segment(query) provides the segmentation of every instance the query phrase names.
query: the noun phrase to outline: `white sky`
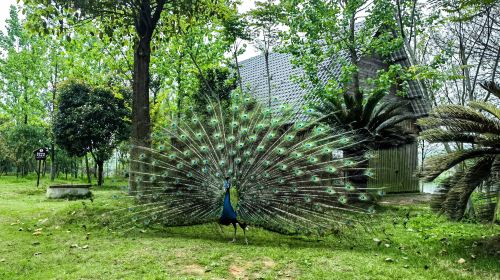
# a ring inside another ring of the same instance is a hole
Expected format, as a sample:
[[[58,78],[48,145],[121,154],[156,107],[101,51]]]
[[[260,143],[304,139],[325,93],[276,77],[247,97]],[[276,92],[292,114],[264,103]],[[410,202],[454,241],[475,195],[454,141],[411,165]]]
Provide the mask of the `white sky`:
[[[14,0],[0,0],[0,31],[5,32],[5,20],[9,18],[9,9],[10,5],[16,5],[18,1]],[[254,7],[255,0],[241,0],[242,4],[238,8],[241,13],[247,12]],[[239,57],[240,60],[244,60],[259,54],[257,50],[250,45],[248,45],[245,53]]]
[[[15,0],[0,0],[0,30],[3,32],[5,32],[5,21],[8,17],[9,19],[9,9],[10,5],[16,5],[17,1]]]

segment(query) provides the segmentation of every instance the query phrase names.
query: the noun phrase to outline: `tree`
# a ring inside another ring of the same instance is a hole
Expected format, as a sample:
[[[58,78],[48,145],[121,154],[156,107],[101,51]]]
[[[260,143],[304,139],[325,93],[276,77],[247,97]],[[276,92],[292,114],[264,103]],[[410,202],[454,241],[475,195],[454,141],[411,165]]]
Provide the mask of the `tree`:
[[[40,124],[46,115],[46,111],[44,106],[47,99],[47,95],[46,86],[49,80],[49,75],[47,70],[44,66],[47,61],[45,57],[46,53],[47,43],[41,36],[31,36],[23,26],[23,22],[19,19],[17,7],[11,5],[10,10],[10,18],[7,20],[6,33],[0,32],[0,91],[3,95],[0,101],[0,110],[9,115],[12,120],[12,124]]]
[[[230,108],[231,93],[237,86],[233,77],[228,69],[223,67],[218,67],[205,71],[203,79],[198,73],[199,84],[197,92],[192,97],[194,105],[193,111],[203,116],[209,116],[207,109],[207,98],[213,99],[216,103],[220,102],[223,109]]]
[[[15,160],[16,169],[16,173],[24,176],[35,169],[33,151],[42,147],[47,147],[48,143],[47,131],[45,127],[34,125],[29,125],[22,124],[9,128],[6,132],[7,147]]]
[[[392,53],[402,47],[400,39],[395,36],[396,24],[394,17],[395,8],[391,1],[359,1],[355,0],[331,1],[287,0],[280,3],[284,11],[281,21],[290,29],[282,34],[285,45],[284,50],[289,52],[294,56],[293,63],[304,70],[304,75],[298,78],[302,85],[309,90],[310,107],[318,114],[325,117],[321,120],[331,126],[349,131],[354,130],[359,136],[358,141],[344,151],[345,156],[357,159],[362,164],[349,171],[349,180],[361,187],[366,187],[367,177],[359,170],[368,167],[367,151],[374,148],[385,148],[410,142],[414,137],[397,124],[416,117],[408,112],[407,104],[394,98],[387,102],[385,97],[395,88],[398,95],[405,95],[404,81],[411,78],[400,65],[390,65],[387,70],[380,69],[375,76],[362,82],[360,76],[360,63],[363,58],[376,58],[385,59]],[[369,9],[363,23],[360,16]]]
[[[235,14],[230,15],[223,21],[224,31],[224,35],[227,41],[232,42],[231,53],[233,57],[234,61],[234,67],[236,71],[238,85],[240,92],[243,92],[243,86],[240,71],[240,67],[238,59],[238,56],[244,53],[246,46],[243,40],[251,40],[249,29],[249,24],[244,16],[235,13]]]
[[[104,161],[108,160],[119,143],[127,138],[128,134],[129,112],[125,106],[123,98],[117,97],[108,89],[103,87],[97,87],[93,88],[84,83],[75,81],[69,81],[59,87],[58,108],[56,114],[54,126],[54,132],[56,139],[56,143],[67,151],[69,155],[81,157],[89,153],[91,154],[98,167],[98,186],[102,185],[103,181],[103,169]]]
[[[255,8],[249,12],[250,22],[250,26],[253,30],[255,39],[256,47],[264,56],[266,72],[268,95],[268,107],[271,107],[271,82],[272,78],[269,67],[269,57],[273,46],[277,44],[278,37],[278,26],[280,14],[280,8],[276,5],[274,0],[267,0],[262,2],[257,0],[255,3]]]
[[[423,178],[428,181],[432,181],[445,172],[459,165],[463,166],[439,184],[439,195],[433,199],[431,206],[436,212],[443,213],[453,220],[459,220],[463,218],[470,198],[473,192],[479,188],[483,188],[479,196],[484,203],[478,208],[477,217],[481,220],[495,221],[500,199],[500,109],[493,104],[481,101],[470,101],[468,106],[454,105],[443,105],[435,108],[429,117],[420,120],[419,124],[423,127],[422,138],[432,143],[455,142],[462,143],[466,148],[430,158],[427,163],[422,173]],[[500,86],[491,82],[482,85],[486,90],[500,99]]]
[[[150,104],[149,100],[151,45],[156,31],[163,14],[170,20],[174,17],[184,17],[191,18],[187,22],[198,17],[202,18],[210,17],[219,12],[223,13],[226,7],[225,3],[219,3],[218,1],[206,0],[193,1],[189,0],[176,1],[158,0],[133,0],[115,1],[111,0],[95,1],[88,0],[78,1],[54,0],[47,1],[43,0],[24,0],[25,4],[28,8],[28,16],[31,20],[33,27],[40,30],[46,30],[54,27],[64,31],[67,27],[67,23],[72,23],[84,21],[95,21],[101,24],[107,36],[112,36],[115,26],[133,26],[135,31],[134,42],[132,117],[132,128],[131,141],[133,145],[150,146],[151,138]],[[130,191],[134,192],[136,188],[135,181],[131,175],[130,180]],[[132,163],[130,168],[135,170],[140,167]],[[183,28],[187,26],[175,26],[172,29]],[[130,158],[135,158],[139,155],[133,154]]]

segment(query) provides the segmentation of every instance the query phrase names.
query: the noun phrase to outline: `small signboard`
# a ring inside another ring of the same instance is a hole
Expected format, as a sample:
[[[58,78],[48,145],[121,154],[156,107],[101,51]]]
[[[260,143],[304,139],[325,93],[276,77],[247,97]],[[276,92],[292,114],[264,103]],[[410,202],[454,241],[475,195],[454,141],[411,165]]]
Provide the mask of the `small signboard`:
[[[46,160],[48,153],[48,149],[46,148],[41,148],[34,151],[35,157],[35,158],[37,161]]]
[[[38,165],[37,180],[37,187],[39,186],[40,172],[41,166],[41,162],[46,160],[48,153],[48,148],[40,148],[34,151],[35,159],[36,160],[38,161]]]

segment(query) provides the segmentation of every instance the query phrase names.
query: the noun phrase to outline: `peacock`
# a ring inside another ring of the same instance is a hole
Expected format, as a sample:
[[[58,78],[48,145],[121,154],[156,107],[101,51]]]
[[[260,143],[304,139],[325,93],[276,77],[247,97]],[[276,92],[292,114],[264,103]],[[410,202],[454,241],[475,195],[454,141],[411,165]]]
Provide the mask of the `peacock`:
[[[278,108],[270,108],[256,101],[251,95],[235,92],[230,98],[230,103],[207,98],[206,113],[189,110],[182,119],[173,121],[156,135],[154,148],[136,146],[139,157],[133,160],[139,168],[130,172],[138,187],[136,200],[140,207],[133,211],[134,222],[147,224],[158,223],[168,226],[184,226],[216,222],[220,225],[232,225],[234,229],[233,243],[236,239],[237,224],[241,227],[246,239],[246,228],[254,226],[285,234],[327,234],[341,225],[354,224],[362,214],[372,214],[377,200],[384,191],[374,188],[358,188],[350,182],[347,171],[359,168],[359,159],[340,157],[341,151],[357,144],[356,132],[336,130],[322,124],[309,109],[298,113],[291,105],[276,103]],[[367,176],[373,175],[373,170],[366,169],[363,173]]]

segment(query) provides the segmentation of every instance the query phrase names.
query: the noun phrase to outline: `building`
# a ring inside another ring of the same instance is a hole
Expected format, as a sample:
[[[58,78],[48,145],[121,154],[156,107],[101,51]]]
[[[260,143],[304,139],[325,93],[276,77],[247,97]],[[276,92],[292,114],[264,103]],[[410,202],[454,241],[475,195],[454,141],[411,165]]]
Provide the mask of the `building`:
[[[418,144],[414,143],[392,149],[376,151],[377,157],[370,162],[370,167],[377,167],[377,171],[374,177],[369,180],[369,186],[385,187],[387,192],[416,192],[420,191],[419,180],[414,176],[418,166]],[[307,91],[292,79],[303,74],[302,69],[293,66],[290,60],[293,57],[289,54],[271,53],[269,57],[269,63],[272,97],[271,107],[276,110],[281,103],[288,103],[298,110],[303,109],[307,104],[306,97]],[[264,104],[268,104],[268,89],[264,56],[260,55],[240,62],[240,72],[243,86],[249,90],[255,98]],[[367,78],[375,76],[378,70],[387,68],[389,64],[400,64],[405,67],[411,65],[404,49],[393,53],[388,62],[384,62],[381,58],[374,56],[361,59],[360,64],[360,74],[361,84]],[[409,86],[409,92],[404,98],[409,100],[409,108],[417,117],[426,116],[430,108],[418,81],[410,81]],[[340,75],[340,65],[333,60],[324,64],[319,74],[321,80],[327,81],[331,76]],[[416,132],[419,132],[414,120],[401,123]],[[395,90],[385,98],[402,98],[395,95]]]

